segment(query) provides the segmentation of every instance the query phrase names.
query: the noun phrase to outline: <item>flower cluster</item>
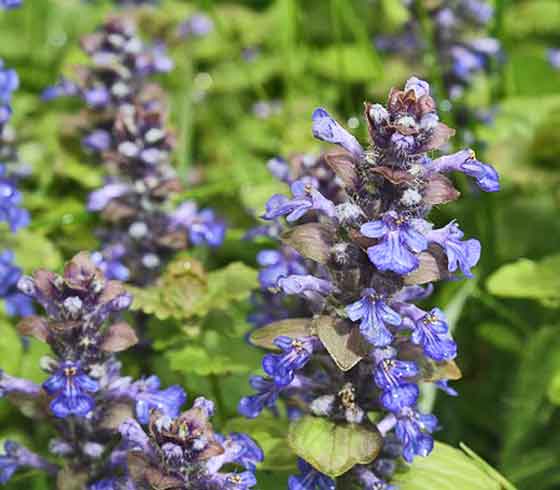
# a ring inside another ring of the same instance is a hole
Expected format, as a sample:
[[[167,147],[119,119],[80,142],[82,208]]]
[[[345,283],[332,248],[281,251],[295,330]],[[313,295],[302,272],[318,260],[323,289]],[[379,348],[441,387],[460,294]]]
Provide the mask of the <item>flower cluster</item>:
[[[5,68],[1,59],[0,61],[0,221],[8,225],[12,233],[28,225],[29,221],[29,214],[27,210],[21,207],[22,196],[17,187],[17,176],[8,170],[7,164],[17,163],[17,154],[13,140],[13,131],[8,125],[12,112],[11,104],[12,94],[18,87],[19,81],[17,74],[13,69]],[[21,275],[21,271],[13,262],[13,252],[9,250],[0,250],[0,298],[4,299],[6,312],[11,316],[24,316],[33,312],[31,302],[17,291],[16,285]],[[14,4],[8,4],[5,6],[17,6]]]
[[[199,210],[194,202],[185,202],[174,209],[170,200],[171,196],[181,191],[182,186],[171,164],[171,156],[175,143],[174,136],[167,126],[166,102],[160,87],[147,81],[149,75],[169,71],[173,63],[166,55],[162,45],[146,46],[136,34],[135,26],[128,20],[116,18],[105,23],[99,31],[83,40],[82,44],[91,61],[90,66],[80,68],[80,80],[76,83],[65,80],[44,92],[47,98],[63,94],[80,96],[89,108],[89,121],[87,133],[83,139],[83,146],[105,164],[109,175],[104,186],[89,195],[88,210],[100,213],[106,225],[98,231],[105,247],[93,257],[109,277],[142,285],[150,282],[159,275],[162,267],[173,252],[191,245],[221,245],[226,228],[210,209]]]
[[[446,92],[452,100],[461,96],[466,86],[470,85],[474,76],[488,69],[491,61],[499,56],[501,50],[499,41],[480,32],[490,24],[493,16],[493,7],[485,0],[446,0],[428,5],[428,2],[422,2],[432,23],[433,40],[427,42],[422,37],[419,20],[422,16],[415,2],[406,2],[411,12],[411,20],[405,27],[404,33],[395,37],[381,37],[377,39],[377,45],[382,50],[407,53],[415,56],[432,41],[438,56],[438,64],[442,70]]]
[[[135,380],[120,374],[121,366],[115,355],[138,342],[134,330],[120,319],[113,323],[114,316],[129,307],[131,298],[119,281],[108,280],[85,253],[80,253],[66,265],[63,275],[43,270],[37,271],[33,277],[22,277],[19,282],[20,290],[38,302],[46,312],[46,317],[32,316],[25,318],[18,327],[20,333],[48,343],[53,355],[42,360],[42,366],[49,376],[41,385],[0,372],[0,394],[24,409],[26,415],[51,419],[56,435],[50,442],[50,452],[55,456],[65,458],[67,468],[91,490],[129,488],[130,481],[147,479],[148,484],[157,485],[150,475],[176,479],[174,488],[194,488],[186,477],[208,478],[222,482],[220,488],[245,490],[252,485],[229,485],[230,481],[250,482],[255,463],[263,459],[260,450],[245,434],[233,434],[226,438],[213,433],[207,419],[213,411],[212,402],[197,398],[194,408],[179,415],[187,395],[179,385],[161,389],[159,379],[155,376]],[[6,481],[17,468],[26,467],[45,469],[54,475],[60,472],[59,467],[12,443],[7,443],[5,456],[0,456],[0,479]],[[225,463],[238,463],[250,473],[224,474],[217,472]],[[139,446],[137,434],[143,431],[138,424],[150,424],[150,437],[144,434],[144,443]],[[169,450],[169,460],[158,460],[160,446],[163,451]],[[139,465],[142,458],[148,466],[142,469]],[[186,475],[184,481],[177,481],[182,475]]]
[[[291,167],[278,159],[268,164],[276,176],[291,185],[291,196],[275,195],[269,199],[264,217],[272,223],[265,231],[282,239],[281,249],[260,252],[262,297],[277,295],[271,312],[265,310],[273,301],[260,301],[252,343],[278,352],[265,355],[261,364],[265,375],[252,377],[250,383],[257,393],[240,400],[239,411],[252,419],[266,408],[276,411],[279,399],[285,403],[290,418],[323,417],[336,424],[364,427],[384,443],[371,464],[356,466],[342,477],[344,485],[360,485],[364,488],[387,489],[399,457],[410,463],[415,456],[427,456],[433,448],[432,432],[439,428],[436,416],[419,412],[420,383],[434,383],[448,394],[457,395],[446,383],[461,376],[454,360],[458,351],[444,314],[439,308],[425,310],[414,304],[430,296],[433,282],[462,274],[470,278],[482,251],[477,239],[465,239],[455,220],[438,229],[426,219],[432,207],[456,200],[459,194],[446,174],[459,171],[473,178],[481,189],[490,193],[499,190],[498,174],[491,166],[477,160],[472,149],[433,159],[427,154],[444,146],[455,131],[441,123],[427,82],[412,77],[401,90],[392,89],[386,106],[366,103],[365,116],[371,142],[366,149],[322,108],[313,112],[313,134],[317,139],[342,146],[342,150],[326,153],[309,169]],[[314,461],[300,462],[301,475],[290,478],[290,490],[331,489],[335,484]],[[279,311],[289,298],[298,298],[298,308]],[[322,181],[318,175],[335,176]],[[266,319],[277,320],[266,326]]]

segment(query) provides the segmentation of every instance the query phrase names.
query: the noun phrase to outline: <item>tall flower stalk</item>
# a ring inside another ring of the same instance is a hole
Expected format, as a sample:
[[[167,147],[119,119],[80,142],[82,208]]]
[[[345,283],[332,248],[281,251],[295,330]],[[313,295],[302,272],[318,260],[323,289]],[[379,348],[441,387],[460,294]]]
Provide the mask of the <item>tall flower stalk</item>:
[[[17,187],[18,176],[13,172],[13,164],[18,162],[18,156],[14,141],[14,133],[9,124],[12,113],[11,101],[13,92],[18,89],[19,83],[18,75],[15,70],[5,67],[2,60],[0,60],[0,221],[7,225],[12,234],[29,224],[29,212],[21,206],[22,196]],[[15,264],[13,251],[6,249],[0,251],[0,297],[4,302],[6,313],[11,316],[26,316],[33,312],[31,301],[18,291],[16,285],[21,275],[21,269]],[[17,4],[9,4],[11,8]]]
[[[95,33],[84,38],[81,45],[92,63],[79,69],[79,80],[71,81],[64,79],[43,94],[47,99],[61,95],[79,96],[87,106],[83,146],[105,165],[108,174],[105,185],[91,194],[88,203],[88,210],[101,214],[104,224],[98,231],[104,247],[93,258],[109,277],[127,281],[140,286],[148,284],[158,277],[165,264],[175,251],[202,244],[217,246],[222,243],[226,227],[210,208],[199,210],[195,202],[187,201],[176,207],[172,204],[172,197],[183,190],[171,162],[176,137],[168,127],[165,95],[159,86],[147,80],[153,74],[171,71],[173,65],[162,44],[146,45],[138,36],[134,25],[129,19],[113,18],[108,21]]]
[[[0,482],[5,483],[18,469],[31,468],[43,470],[56,477],[61,487],[77,480],[81,488],[96,490],[111,490],[141,488],[158,489],[161,482],[168,482],[167,488],[197,490],[217,489],[246,490],[255,485],[254,465],[263,458],[261,450],[247,435],[236,433],[224,436],[214,432],[209,420],[214,411],[213,402],[198,397],[190,410],[180,413],[187,397],[180,385],[162,389],[159,379],[153,375],[137,380],[121,375],[121,363],[116,356],[137,342],[134,330],[117,316],[131,304],[131,298],[120,282],[107,279],[86,254],[81,252],[67,264],[62,275],[44,270],[19,280],[19,289],[42,306],[46,316],[30,316],[19,324],[20,333],[47,343],[52,353],[40,362],[48,377],[41,385],[0,371],[0,394],[29,416],[50,427],[52,432],[49,449],[52,458],[64,464],[53,463],[12,441],[5,442],[5,455],[0,455]],[[224,464],[240,470],[221,471]]]
[[[264,355],[262,365],[264,376],[253,376],[250,382],[256,393],[240,400],[239,411],[252,419],[268,408],[276,413],[284,405],[294,427],[309,427],[318,418],[331,424],[326,439],[339,428],[364,438],[359,465],[353,460],[337,481],[329,477],[341,475],[320,457],[306,458],[311,449],[298,446],[297,430],[290,434],[291,445],[301,459],[300,474],[289,478],[289,490],[345,488],[392,489],[390,481],[400,458],[409,463],[417,456],[427,456],[433,448],[432,434],[439,426],[436,416],[418,410],[421,383],[432,383],[450,395],[458,395],[447,383],[461,376],[454,360],[458,354],[444,312],[436,306],[425,310],[415,303],[429,298],[435,281],[471,276],[482,249],[477,239],[466,239],[455,220],[438,229],[427,219],[432,207],[456,200],[460,195],[446,174],[459,171],[473,178],[482,191],[493,192],[499,189],[498,173],[491,166],[477,160],[471,149],[433,159],[430,155],[448,142],[455,132],[441,122],[427,82],[412,77],[402,90],[391,90],[386,106],[367,103],[364,114],[369,133],[369,145],[365,148],[321,107],[313,113],[313,134],[317,139],[339,145],[343,149],[325,154],[312,166],[297,168],[276,160],[269,164],[274,174],[290,185],[292,196],[274,195],[269,200],[263,218],[272,222],[266,233],[280,235],[282,248],[261,252],[259,309],[253,318],[258,327],[250,336],[253,343],[277,352]],[[329,171],[337,178],[321,180]]]

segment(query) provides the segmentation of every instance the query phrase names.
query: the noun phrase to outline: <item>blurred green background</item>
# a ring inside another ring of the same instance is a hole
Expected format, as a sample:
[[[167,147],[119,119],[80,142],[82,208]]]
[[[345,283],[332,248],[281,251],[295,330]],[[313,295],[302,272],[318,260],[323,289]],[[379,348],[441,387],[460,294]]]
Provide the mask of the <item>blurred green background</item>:
[[[320,104],[354,127],[354,133],[366,139],[361,114],[364,100],[383,103],[390,88],[401,85],[411,74],[430,78],[434,68],[421,57],[412,64],[399,57],[376,53],[372,39],[379,34],[396,32],[407,19],[400,0],[249,0],[236,2],[163,0],[159,6],[127,13],[136,16],[146,38],[166,40],[176,69],[158,79],[171,97],[170,108],[179,143],[174,160],[180,172],[196,183],[186,195],[218,209],[231,226],[224,246],[212,253],[196,250],[194,258],[205,261],[214,285],[204,311],[154,315],[150,325],[158,354],[148,366],[133,355],[125,359],[131,373],[157,372],[167,384],[179,381],[192,395],[203,392],[218,399],[218,429],[245,429],[257,436],[269,454],[258,488],[285,488],[284,480],[294,461],[283,441],[285,426],[265,417],[258,425],[236,418],[237,399],[248,392],[247,375],[258,370],[260,353],[244,344],[249,291],[256,286],[255,254],[268,243],[249,243],[241,239],[270,194],[283,189],[266,171],[266,161],[273,156],[320,151],[321,146],[310,134],[310,114]],[[560,2],[556,0],[497,0],[491,31],[502,43],[506,59],[487,77],[478,77],[467,96],[472,107],[497,109],[493,123],[471,127],[481,144],[477,156],[499,169],[503,184],[501,193],[481,196],[460,179],[463,199],[431,214],[438,225],[457,217],[467,236],[479,237],[484,247],[475,280],[438,285],[433,301],[445,308],[454,326],[464,378],[455,384],[459,398],[437,397],[434,409],[443,426],[436,438],[455,445],[463,441],[523,490],[560,488],[560,275],[560,73],[548,64],[547,48],[560,46]],[[108,2],[83,3],[76,0],[26,0],[23,9],[0,13],[0,59],[18,71],[22,85],[15,95],[13,120],[21,159],[31,166],[31,174],[22,184],[26,207],[32,212],[32,226],[13,237],[2,231],[1,245],[14,247],[19,264],[28,272],[37,267],[57,268],[77,251],[98,249],[93,232],[97,219],[84,211],[85,196],[102,182],[102,169],[91,164],[80,148],[74,119],[80,107],[71,101],[41,102],[38,95],[62,74],[71,75],[73,65],[88,62],[78,46],[79,37],[92,31],[115,7]],[[44,379],[36,364],[45,349],[35,343],[24,353],[14,332],[14,320],[1,316],[0,365],[9,372]],[[16,438],[44,450],[49,433],[47,425],[31,424],[7,403],[0,402],[0,438]],[[176,36],[177,25],[195,12],[205,12],[215,23],[209,36],[179,41]],[[7,487],[15,489],[49,488],[47,481],[24,474]],[[176,288],[190,284],[192,277],[182,277]],[[452,126],[451,113],[442,112],[441,117]]]

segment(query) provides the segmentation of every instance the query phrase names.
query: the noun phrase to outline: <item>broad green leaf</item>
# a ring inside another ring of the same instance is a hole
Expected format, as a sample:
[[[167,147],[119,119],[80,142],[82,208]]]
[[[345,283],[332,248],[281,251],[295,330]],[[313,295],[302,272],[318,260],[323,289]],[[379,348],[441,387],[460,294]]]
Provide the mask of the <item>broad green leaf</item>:
[[[506,473],[515,468],[522,457],[525,449],[533,445],[539,446],[545,443],[547,434],[546,428],[551,416],[551,407],[547,399],[547,394],[550,389],[550,385],[555,376],[560,370],[560,339],[558,326],[547,326],[533,330],[524,346],[522,360],[513,381],[512,390],[509,396],[504,415],[505,426],[501,433],[503,440],[503,446],[501,460]]]
[[[321,75],[337,81],[343,80],[348,82],[359,83],[369,83],[378,72],[378,67],[373,54],[371,46],[367,48],[362,44],[354,43],[352,44],[340,44],[336,46],[330,46],[315,53],[310,60],[312,69]]]
[[[174,260],[153,286],[146,288],[127,287],[134,297],[132,309],[155,315],[158,319],[163,320],[171,317],[179,319],[186,318],[192,315],[196,305],[208,292],[208,279],[200,263],[191,258],[181,255]]]
[[[370,430],[361,425],[349,424],[337,424],[326,419],[310,416],[305,416],[291,424],[288,436],[288,443],[295,453],[321,472],[334,478],[340,476],[357,464],[367,464],[374,460],[381,450],[382,444],[382,435],[374,429]]]
[[[280,320],[254,330],[249,337],[250,342],[254,345],[268,349],[279,350],[273,342],[276,337],[281,336],[286,336],[294,338],[312,335],[313,332],[310,318],[291,318],[293,319]]]
[[[406,471],[396,474],[393,482],[402,490],[516,490],[513,486],[494,470],[467,448],[463,448],[465,452],[442,443],[436,442],[433,452],[427,457],[417,457]]]
[[[505,265],[492,274],[487,281],[487,288],[494,295],[506,297],[535,299],[543,301],[560,299],[560,255],[554,255],[538,261],[526,259],[520,259],[513,263]]]
[[[560,3],[555,0],[526,0],[518,2],[514,2],[506,9],[505,22],[505,29],[509,35],[518,38],[524,38],[532,34],[542,36],[548,33],[555,34],[559,32],[560,28]]]
[[[15,254],[15,258],[14,262],[25,271],[29,273],[39,268],[43,268],[53,270],[57,270],[62,264],[62,258],[59,251],[48,238],[38,232],[35,232],[28,229],[21,229],[15,234],[7,234],[2,237],[2,245],[13,250]]]

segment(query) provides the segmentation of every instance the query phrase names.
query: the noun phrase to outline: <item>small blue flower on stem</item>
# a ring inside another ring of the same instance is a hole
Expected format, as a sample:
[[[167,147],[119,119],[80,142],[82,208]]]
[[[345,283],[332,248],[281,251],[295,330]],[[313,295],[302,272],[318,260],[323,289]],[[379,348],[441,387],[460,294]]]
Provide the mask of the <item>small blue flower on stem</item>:
[[[459,171],[474,178],[482,191],[489,192],[496,192],[500,190],[499,174],[491,165],[485,164],[477,160],[474,151],[470,149],[465,149],[450,155],[446,155],[438,158],[428,163],[427,168],[434,171],[444,173]]]
[[[259,281],[262,288],[268,288],[275,287],[278,281],[281,277],[285,277],[292,274],[302,275],[306,273],[306,269],[301,262],[301,256],[294,252],[294,253],[275,250],[263,250],[257,254],[257,261],[261,268],[259,275]]]
[[[466,277],[472,278],[473,276],[470,269],[476,265],[480,257],[481,247],[479,240],[471,239],[465,241],[461,241],[464,235],[454,220],[443,228],[436,230],[431,230],[427,235],[428,241],[439,244],[445,251],[448,261],[448,268],[449,272],[456,272],[459,267]]]
[[[407,380],[419,374],[419,369],[415,362],[411,361],[405,361],[389,358],[380,361],[377,366],[374,375],[374,379],[378,387],[384,390],[389,390],[392,388],[406,384],[410,384]]]
[[[86,393],[96,393],[99,389],[99,383],[84,373],[79,362],[66,361],[60,364],[56,372],[43,383],[43,387],[49,395],[55,395],[55,398],[51,401],[50,406],[51,410],[56,417],[63,418],[70,415],[85,416],[93,409],[95,402],[93,398]]]
[[[422,414],[414,409],[406,407],[397,415],[397,422],[395,428],[395,433],[397,437],[403,445],[403,458],[410,464],[416,455],[422,456],[426,456],[432,451],[434,443],[431,434],[436,428],[438,423],[437,419],[434,415],[428,414]]]
[[[164,390],[160,390],[160,381],[157,376],[153,375],[146,379],[135,382],[131,387],[132,393],[131,397],[136,401],[136,415],[138,420],[143,424],[148,423],[151,409],[155,409],[163,413],[162,414],[173,418],[179,415],[181,407],[186,401],[187,397],[183,388],[177,385],[172,386]]]
[[[172,226],[185,228],[188,232],[190,241],[195,245],[207,244],[213,247],[221,245],[225,236],[226,227],[224,223],[216,217],[214,212],[209,209],[205,209],[198,211],[196,203],[188,201],[181,204],[171,215]]]
[[[10,105],[13,91],[17,89],[19,85],[19,79],[17,73],[12,69],[5,69],[2,61],[0,58],[0,125],[5,124],[11,116],[12,110]]]
[[[260,376],[252,376],[249,381],[252,388],[257,391],[256,395],[242,397],[238,405],[238,412],[248,418],[256,418],[265,408],[274,408],[280,392],[285,387],[277,385],[273,380],[266,379]]]
[[[20,459],[18,455],[21,446],[14,441],[6,440],[4,443],[4,454],[0,454],[0,484],[4,484],[8,482],[17,469],[21,466]]]
[[[264,356],[262,363],[264,371],[271,376],[278,385],[288,385],[293,379],[294,375],[294,371],[301,369],[310,359],[314,349],[315,337],[304,337],[293,339],[287,336],[279,336],[274,339],[273,343],[283,351],[283,354],[268,354]]]
[[[386,324],[397,326],[401,324],[401,319],[397,312],[396,312],[386,304],[384,298],[376,293],[374,289],[369,288],[362,291],[362,298],[346,307],[346,312],[349,318],[353,321],[361,320],[360,327],[360,331],[367,341],[374,345],[379,347],[389,345],[394,337],[387,328]]]
[[[249,471],[247,471],[240,473],[231,473],[224,475],[224,487],[223,485],[224,490],[247,490],[254,487],[257,482],[256,478],[253,473]]]
[[[426,313],[415,321],[415,325],[411,337],[412,342],[423,347],[425,354],[429,357],[437,361],[449,360],[454,358],[457,353],[457,345],[448,335],[448,328],[447,321],[443,312],[438,308],[433,308],[430,312]]]
[[[5,167],[0,164],[0,220],[8,223],[12,232],[15,232],[19,229],[28,225],[29,223],[29,214],[27,210],[19,207],[22,199],[21,193],[17,189],[13,180],[7,177]]]
[[[322,108],[316,108],[312,115],[313,124],[312,129],[313,134],[317,139],[342,146],[346,150],[359,159],[363,154],[363,149],[357,139],[341,126],[338,122],[334,120],[326,110]]]
[[[288,222],[293,222],[298,220],[309,211],[313,210],[320,211],[332,218],[336,213],[334,203],[322,195],[317,189],[317,182],[311,178],[303,178],[294,182],[291,186],[291,191],[293,195],[293,200],[286,199],[285,196],[275,195],[270,198],[266,206],[266,212],[262,217],[267,220],[272,220],[285,215]]]
[[[383,215],[382,219],[366,223],[360,227],[360,233],[366,237],[380,239],[379,243],[368,248],[367,252],[371,262],[381,271],[391,271],[402,275],[407,274],[417,268],[419,264],[416,254],[426,249],[428,244],[426,238],[418,231],[414,227],[410,220],[404,216],[399,216],[395,211],[389,211]]]
[[[290,476],[288,482],[288,490],[335,490],[335,484],[334,480],[316,470],[304,460],[298,457],[298,467],[300,474]]]
[[[130,185],[118,182],[113,182],[106,184],[98,190],[94,191],[89,195],[87,207],[89,211],[101,211],[113,200],[131,191]]]
[[[249,436],[243,433],[230,433],[229,438],[238,446],[239,451],[234,460],[234,461],[250,471],[254,471],[257,463],[264,461],[264,455],[263,451],[257,443]]]
[[[100,152],[109,149],[111,142],[111,133],[102,129],[98,129],[91,132],[85,137],[83,138],[82,143],[84,147],[96,152]]]

